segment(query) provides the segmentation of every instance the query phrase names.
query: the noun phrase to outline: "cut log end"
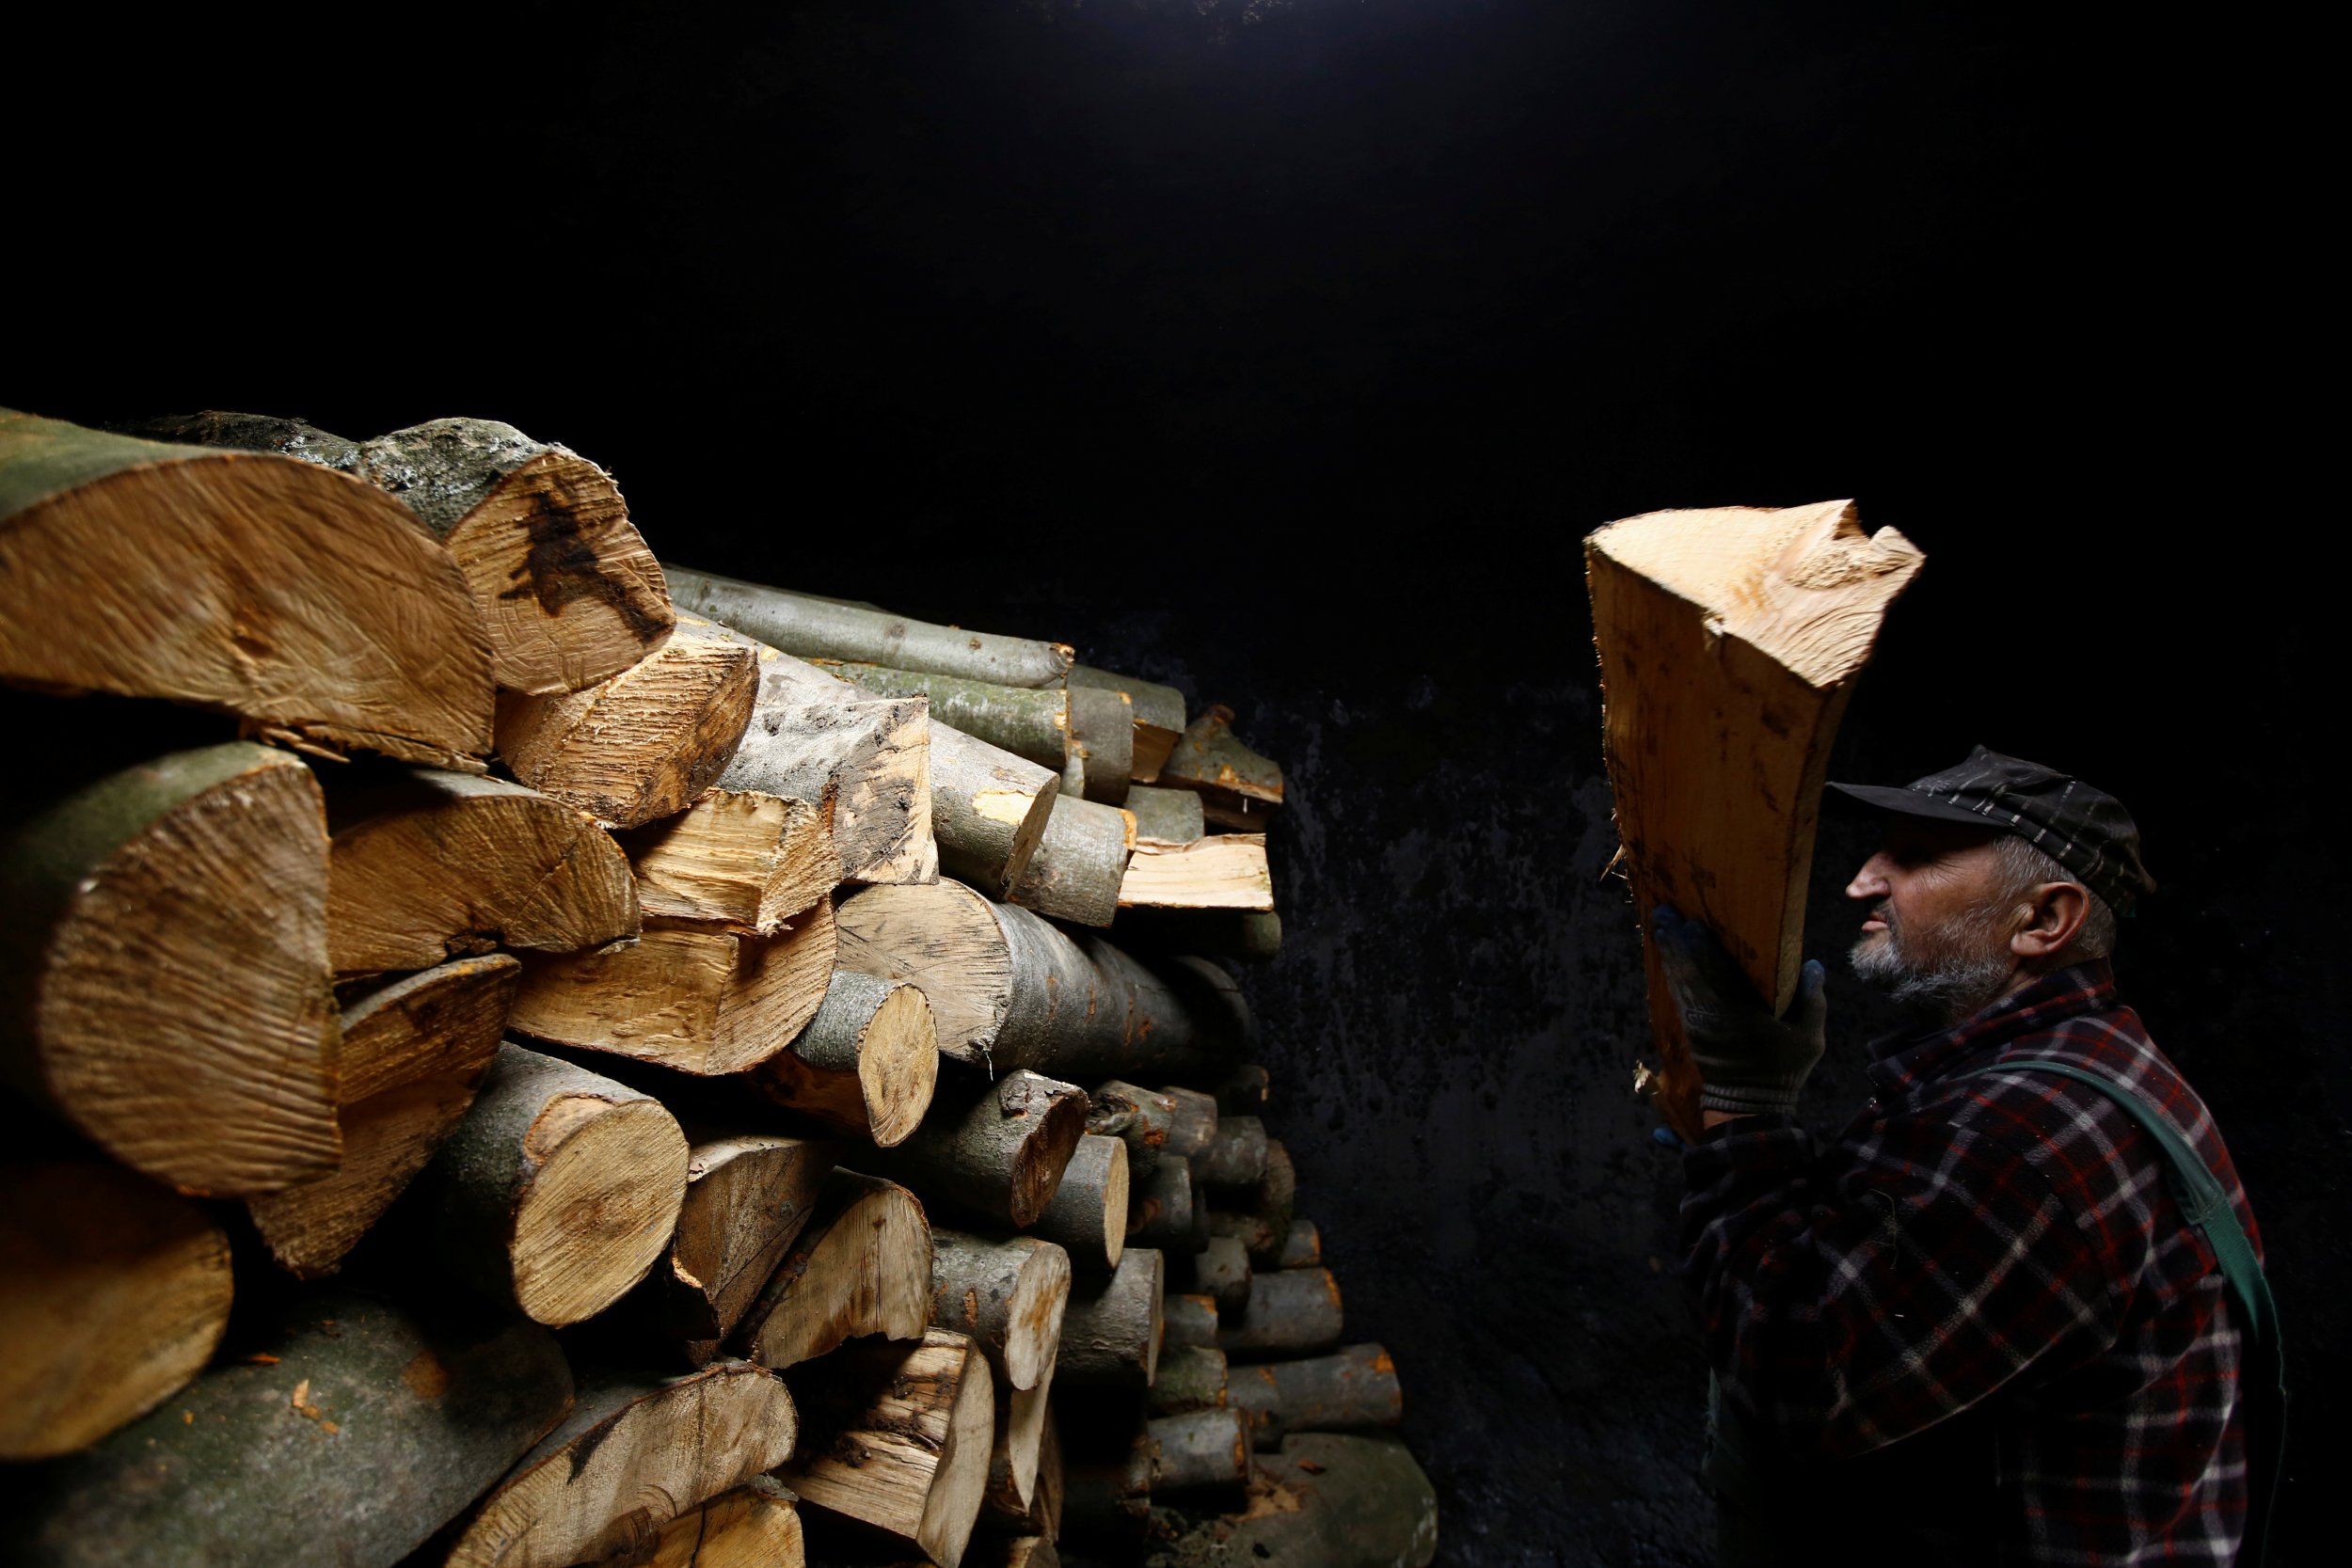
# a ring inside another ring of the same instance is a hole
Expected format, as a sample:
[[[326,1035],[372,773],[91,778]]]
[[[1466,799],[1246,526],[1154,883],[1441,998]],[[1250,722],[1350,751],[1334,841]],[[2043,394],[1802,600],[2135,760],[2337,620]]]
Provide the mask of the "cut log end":
[[[893,986],[869,1022],[858,1053],[857,1068],[871,1136],[878,1146],[888,1148],[904,1141],[921,1122],[934,1095],[939,1061],[938,1037],[930,1003],[920,989],[911,985]]]
[[[808,1222],[743,1319],[737,1339],[742,1354],[766,1366],[783,1370],[827,1354],[852,1338],[878,1335],[896,1340],[919,1337],[930,1316],[932,1236],[923,1206],[905,1187],[852,1172],[836,1169],[828,1176]]]
[[[516,1299],[528,1317],[554,1327],[580,1322],[613,1304],[644,1275],[670,1240],[682,1200],[689,1148],[675,1119],[654,1101],[638,1100],[616,1105],[600,1099],[580,1095],[551,1101],[532,1130],[531,1140],[552,1145],[515,1212],[513,1259]]]

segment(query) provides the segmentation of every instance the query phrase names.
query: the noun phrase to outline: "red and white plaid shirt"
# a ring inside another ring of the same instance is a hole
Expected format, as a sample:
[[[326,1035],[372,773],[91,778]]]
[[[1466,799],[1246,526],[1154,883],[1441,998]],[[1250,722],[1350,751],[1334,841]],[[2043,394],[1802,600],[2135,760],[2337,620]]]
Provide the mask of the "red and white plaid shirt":
[[[2238,1326],[2210,1248],[2186,1224],[2166,1180],[2164,1156],[2127,1114],[2093,1088],[2045,1073],[1968,1075],[2007,1059],[2055,1058],[2102,1074],[2137,1092],[2176,1127],[2217,1176],[2258,1249],[2259,1235],[2223,1140],[2202,1103],[2116,996],[2107,966],[2097,962],[2050,975],[1951,1029],[1873,1046],[1873,1102],[1832,1143],[1778,1117],[1747,1117],[1714,1129],[1686,1150],[1685,1275],[1697,1296],[1707,1353],[1729,1404],[1809,1475],[1862,1482],[1829,1491],[1888,1519],[1942,1520],[2016,1564],[2232,1563],[2248,1509]]]

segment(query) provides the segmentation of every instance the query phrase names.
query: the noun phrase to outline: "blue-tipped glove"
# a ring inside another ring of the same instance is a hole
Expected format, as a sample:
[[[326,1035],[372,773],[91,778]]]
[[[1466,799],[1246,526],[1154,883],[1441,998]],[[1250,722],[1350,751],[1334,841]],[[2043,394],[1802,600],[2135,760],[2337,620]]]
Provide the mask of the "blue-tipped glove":
[[[1825,971],[1817,959],[1804,963],[1796,997],[1785,1017],[1774,1018],[1740,968],[1704,924],[1685,920],[1672,907],[1661,905],[1653,911],[1649,931],[1702,1082],[1701,1109],[1737,1115],[1794,1113],[1802,1087],[1825,1050]]]

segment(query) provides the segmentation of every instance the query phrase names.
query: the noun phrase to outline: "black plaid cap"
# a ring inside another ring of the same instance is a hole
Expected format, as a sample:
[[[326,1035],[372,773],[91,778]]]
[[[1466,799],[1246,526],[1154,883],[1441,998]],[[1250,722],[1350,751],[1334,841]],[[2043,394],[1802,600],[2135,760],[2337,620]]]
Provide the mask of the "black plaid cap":
[[[1895,814],[1989,826],[2013,833],[2043,850],[2122,915],[2155,885],[2140,860],[2138,830],[2118,800],[2078,780],[2042,766],[1994,752],[1979,744],[1963,763],[1899,787],[1833,784],[1828,786],[1865,803]]]

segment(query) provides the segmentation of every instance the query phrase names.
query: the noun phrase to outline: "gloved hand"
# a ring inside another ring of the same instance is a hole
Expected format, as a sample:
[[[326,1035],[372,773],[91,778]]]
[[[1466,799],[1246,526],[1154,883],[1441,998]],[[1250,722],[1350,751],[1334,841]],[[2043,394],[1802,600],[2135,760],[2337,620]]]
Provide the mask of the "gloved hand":
[[[1825,1051],[1825,971],[1817,959],[1804,963],[1796,997],[1784,1018],[1774,1018],[1740,968],[1704,924],[1684,920],[1672,907],[1661,905],[1652,912],[1651,938],[1702,1081],[1701,1109],[1737,1115],[1794,1113],[1802,1085]]]

